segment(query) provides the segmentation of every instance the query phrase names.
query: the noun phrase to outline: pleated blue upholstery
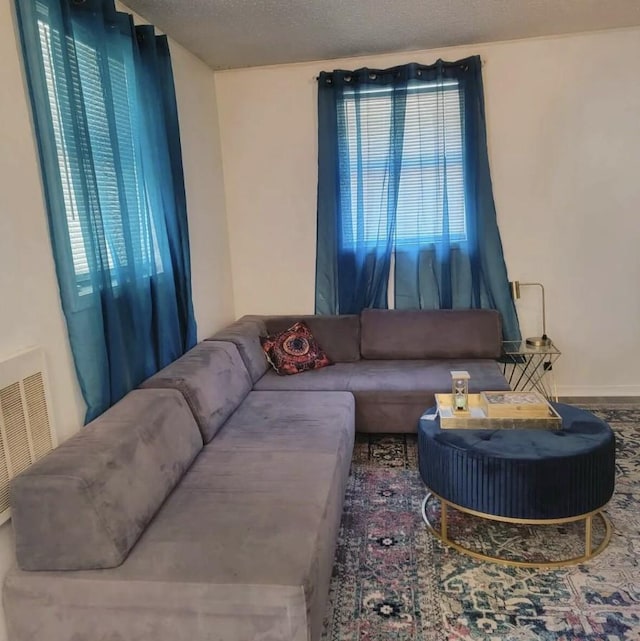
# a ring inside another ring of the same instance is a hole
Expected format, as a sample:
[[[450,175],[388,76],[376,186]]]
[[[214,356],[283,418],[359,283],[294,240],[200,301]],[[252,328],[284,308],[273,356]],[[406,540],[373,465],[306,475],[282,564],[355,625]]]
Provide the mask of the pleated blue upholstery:
[[[419,467],[422,478],[428,488],[443,498],[459,506],[497,516],[526,519],[557,519],[581,515],[604,506],[613,494],[615,482],[615,437],[609,426],[591,413],[568,405],[555,404],[563,420],[562,430],[513,429],[493,430],[441,430],[439,420],[421,419],[419,429]]]

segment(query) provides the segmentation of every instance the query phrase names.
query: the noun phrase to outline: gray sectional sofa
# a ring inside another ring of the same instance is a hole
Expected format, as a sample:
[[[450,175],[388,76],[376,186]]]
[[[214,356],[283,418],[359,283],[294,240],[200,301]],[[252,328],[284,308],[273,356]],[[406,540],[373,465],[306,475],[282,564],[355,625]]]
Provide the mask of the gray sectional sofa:
[[[450,389],[449,369],[468,369],[472,390],[509,388],[495,360],[500,354],[500,318],[492,311],[409,312],[367,310],[359,316],[305,317],[312,331],[336,365],[286,378],[269,369],[258,336],[287,326],[302,317],[243,317],[165,368],[12,482],[11,498],[18,567],[8,572],[3,594],[10,641],[249,641],[316,641],[320,638],[336,541],[356,429],[364,431],[415,431],[418,417],[433,401],[433,393]]]

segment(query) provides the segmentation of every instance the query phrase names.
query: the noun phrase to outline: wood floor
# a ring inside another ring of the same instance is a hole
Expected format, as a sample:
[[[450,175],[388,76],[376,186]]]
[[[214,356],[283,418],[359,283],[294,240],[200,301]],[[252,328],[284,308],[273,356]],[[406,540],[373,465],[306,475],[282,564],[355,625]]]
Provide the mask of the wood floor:
[[[559,397],[559,402],[569,404],[586,406],[591,405],[606,405],[613,408],[616,407],[624,407],[640,405],[640,396],[603,396],[573,397],[568,396],[566,397]]]

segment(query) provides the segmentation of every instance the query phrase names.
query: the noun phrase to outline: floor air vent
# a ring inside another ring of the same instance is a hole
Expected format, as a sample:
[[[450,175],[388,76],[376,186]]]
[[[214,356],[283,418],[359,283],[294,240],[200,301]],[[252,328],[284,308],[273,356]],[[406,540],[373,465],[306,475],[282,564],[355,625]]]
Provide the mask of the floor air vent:
[[[49,409],[47,381],[44,354],[41,349],[32,349],[0,363],[0,524],[10,518],[9,501],[9,480],[53,449],[57,445]]]

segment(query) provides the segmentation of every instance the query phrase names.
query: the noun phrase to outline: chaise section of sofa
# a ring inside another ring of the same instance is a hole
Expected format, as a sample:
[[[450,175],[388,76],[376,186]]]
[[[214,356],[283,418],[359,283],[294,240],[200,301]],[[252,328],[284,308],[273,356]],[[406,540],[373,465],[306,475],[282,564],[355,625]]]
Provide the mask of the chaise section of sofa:
[[[203,343],[151,379],[14,482],[14,508],[20,516],[15,538],[21,547],[20,566],[8,574],[3,594],[11,640],[88,641],[197,641],[261,639],[277,641],[315,641],[319,640],[354,438],[354,398],[349,392],[249,392],[249,375],[235,344],[224,342]],[[118,555],[101,555],[101,549],[111,550],[102,539],[117,549]],[[59,478],[68,491],[58,492],[52,477]],[[98,545],[98,557],[86,556],[95,541]],[[48,504],[37,500],[42,491]],[[52,539],[50,525],[58,528]]]
[[[221,431],[204,449],[148,527],[123,564],[112,569],[59,572],[26,572],[14,569],[6,579],[5,598],[12,641],[39,639],[60,641],[69,639],[183,641],[266,639],[277,641],[318,641],[320,634],[353,442],[353,398],[347,393],[252,393]]]

